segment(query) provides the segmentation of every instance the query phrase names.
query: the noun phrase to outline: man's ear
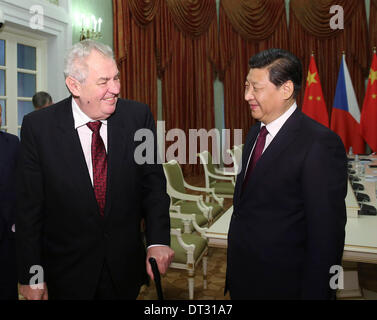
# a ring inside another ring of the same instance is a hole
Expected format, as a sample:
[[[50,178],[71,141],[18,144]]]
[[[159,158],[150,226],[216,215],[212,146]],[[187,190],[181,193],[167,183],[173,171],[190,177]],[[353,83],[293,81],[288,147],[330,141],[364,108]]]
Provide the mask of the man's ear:
[[[292,81],[290,79],[283,84],[281,90],[282,88],[283,98],[287,100],[289,99],[293,96],[294,90],[294,85]]]
[[[69,90],[74,97],[78,97],[80,96],[81,88],[81,83],[77,80],[72,77],[68,76],[65,81],[66,84]]]

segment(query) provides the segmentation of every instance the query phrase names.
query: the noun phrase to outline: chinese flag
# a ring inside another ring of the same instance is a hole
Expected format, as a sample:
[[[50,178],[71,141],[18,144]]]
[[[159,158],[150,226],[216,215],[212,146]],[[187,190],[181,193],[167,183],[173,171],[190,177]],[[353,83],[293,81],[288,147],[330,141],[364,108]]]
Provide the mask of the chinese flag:
[[[374,53],[368,81],[366,93],[363,104],[361,115],[361,133],[363,137],[367,143],[373,151],[373,152],[377,152],[377,58],[376,53]]]
[[[329,120],[327,108],[324,99],[321,85],[316,64],[313,55],[311,57],[307,79],[304,99],[303,101],[302,110],[305,114],[327,127],[329,127]]]

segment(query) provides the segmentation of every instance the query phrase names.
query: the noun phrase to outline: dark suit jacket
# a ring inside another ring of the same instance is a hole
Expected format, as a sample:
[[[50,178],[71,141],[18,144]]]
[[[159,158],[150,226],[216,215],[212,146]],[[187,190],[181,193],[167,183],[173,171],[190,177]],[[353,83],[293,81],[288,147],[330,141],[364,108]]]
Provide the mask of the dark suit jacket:
[[[228,243],[227,286],[233,299],[329,299],[334,297],[334,293],[329,286],[331,276],[329,272],[332,265],[340,265],[344,244],[346,218],[345,199],[347,188],[347,161],[344,147],[339,137],[330,130],[309,118],[297,109],[286,122],[262,155],[253,171],[242,195],[241,189],[247,161],[259,131],[260,123],[252,127],[246,139],[242,161],[243,166],[236,184],[234,198],[234,209],[229,230]]]
[[[18,295],[17,290],[17,276],[15,272],[15,262],[14,233],[12,230],[12,226],[15,222],[16,197],[15,184],[15,176],[16,162],[19,146],[19,141],[16,136],[6,133],[0,131],[0,274],[7,275],[0,278],[0,299],[17,299]]]
[[[139,129],[146,128],[155,134],[154,120],[148,106],[137,102],[119,99],[115,113],[108,120],[108,168],[106,204],[104,218],[100,216],[98,207],[79,138],[74,126],[70,97],[50,107],[32,113],[24,117],[21,134],[21,152],[18,187],[20,193],[17,220],[17,242],[20,282],[27,285],[31,276],[28,269],[35,264],[43,267],[50,297],[62,299],[88,299],[93,298],[103,264],[106,260],[112,279],[122,297],[132,296],[146,279],[145,262],[145,246],[143,242],[140,226],[141,219],[145,218],[147,244],[170,244],[169,198],[166,192],[166,182],[161,165],[153,164],[137,165],[134,159],[134,150],[141,142],[134,141],[135,132]],[[156,142],[152,154],[156,157]]]

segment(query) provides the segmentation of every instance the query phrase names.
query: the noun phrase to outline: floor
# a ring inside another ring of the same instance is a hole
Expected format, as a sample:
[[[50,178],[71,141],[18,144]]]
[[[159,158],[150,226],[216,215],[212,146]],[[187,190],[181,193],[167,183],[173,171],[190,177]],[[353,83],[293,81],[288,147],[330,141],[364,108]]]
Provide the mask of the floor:
[[[208,277],[207,275],[208,287],[205,291],[203,288],[202,268],[201,264],[196,271],[195,279],[194,300],[229,300],[229,293],[224,297],[224,286],[226,267],[226,249],[214,248],[210,248],[208,258]],[[188,290],[187,272],[182,270],[170,269],[168,271],[161,279],[164,297],[167,300],[189,300]],[[377,300],[377,288],[371,287],[371,283],[376,279],[377,269],[377,265],[368,265],[373,267],[368,274],[363,273],[363,270],[359,270],[359,280],[361,285],[366,283],[368,288],[362,287],[362,293],[363,297],[348,298],[343,300],[358,300],[362,299],[369,300]],[[152,282],[149,287],[143,285],[138,298],[140,300],[157,300],[157,295],[154,283]],[[373,277],[368,281],[367,276]],[[375,274],[371,273],[373,269]]]
[[[194,300],[225,300],[229,299],[229,293],[224,297],[224,290],[226,266],[226,249],[214,248],[210,248],[208,256],[208,265],[207,290],[203,289],[202,265],[200,263],[195,273],[195,279]],[[167,300],[188,300],[189,298],[188,290],[187,271],[170,268],[166,274],[161,279],[164,297]],[[151,283],[149,287],[143,286],[139,295],[138,299],[143,300],[152,300],[157,299],[157,295],[154,283]]]

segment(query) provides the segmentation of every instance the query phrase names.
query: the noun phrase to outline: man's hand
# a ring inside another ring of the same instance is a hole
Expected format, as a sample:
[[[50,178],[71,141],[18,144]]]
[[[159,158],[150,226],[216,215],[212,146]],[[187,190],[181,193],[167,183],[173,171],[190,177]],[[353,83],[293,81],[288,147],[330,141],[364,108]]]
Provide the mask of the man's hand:
[[[154,257],[157,263],[159,271],[161,274],[165,274],[174,257],[174,251],[168,246],[154,246],[149,248],[148,247],[146,262],[146,268],[148,275],[152,278],[150,279],[154,280],[152,269],[149,260],[150,257]]]
[[[27,300],[48,300],[48,292],[47,287],[45,281],[42,285],[43,287],[38,289],[39,285],[20,285],[19,290],[20,294]]]

